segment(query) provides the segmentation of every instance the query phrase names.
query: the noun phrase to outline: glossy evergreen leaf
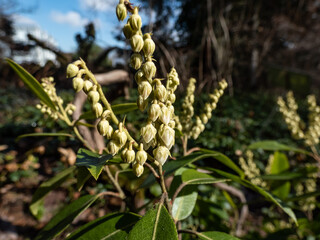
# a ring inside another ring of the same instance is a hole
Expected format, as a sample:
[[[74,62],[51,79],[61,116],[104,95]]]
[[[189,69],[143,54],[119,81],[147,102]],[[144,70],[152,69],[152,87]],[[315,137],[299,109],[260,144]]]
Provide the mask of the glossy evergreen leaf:
[[[98,197],[98,195],[86,195],[76,200],[70,204],[65,207],[54,216],[49,222],[39,233],[35,239],[36,240],[48,240],[52,239],[57,236],[71,224],[73,220],[91,205]]]
[[[87,168],[93,177],[97,180],[102,171],[102,170],[105,165],[118,164],[122,163],[121,159],[117,158],[114,158],[112,155],[108,154],[104,155],[100,155],[89,150],[81,148],[77,153],[76,166],[82,166]]]
[[[171,217],[162,203],[156,205],[153,209],[149,210],[136,224],[130,232],[127,240],[169,240],[167,239],[174,240],[178,240],[178,237],[175,225]]]
[[[51,191],[58,187],[68,179],[72,173],[73,173],[76,168],[77,167],[73,166],[66,169],[59,173],[55,176],[47,181],[42,183],[39,188],[38,188],[34,194],[30,205],[29,208],[31,212],[35,217],[39,219],[42,217],[43,211],[43,198]]]
[[[203,232],[199,233],[199,231],[196,235],[200,238],[198,239],[205,240],[239,240],[241,239],[232,236],[226,233],[214,231],[209,231],[207,232]]]
[[[296,224],[297,224],[297,220],[295,215],[291,208],[287,207],[280,199],[278,199],[268,192],[258,186],[257,186],[253,184],[249,181],[244,179],[242,179],[235,175],[217,169],[211,168],[205,168],[209,170],[210,170],[218,175],[222,177],[231,179],[231,180],[236,182],[255,191],[264,197],[268,200],[272,202],[282,209],[286,214],[293,219]]]
[[[270,168],[270,173],[273,174],[278,174],[283,172],[289,169],[289,163],[288,159],[285,154],[276,151],[274,154],[272,162]],[[282,199],[286,198],[290,192],[291,185],[289,181],[284,182],[282,182],[275,181],[271,183],[272,193]]]
[[[305,154],[310,155],[310,153],[302,149],[297,148],[285,145],[276,141],[266,140],[264,141],[262,141],[256,142],[248,146],[248,149],[260,149],[272,151],[290,151],[297,152]]]
[[[196,170],[192,169],[188,169],[182,173],[182,180],[186,185],[197,184],[209,184],[221,182],[230,181],[229,179],[222,179],[216,178],[208,174],[200,172]]]
[[[82,226],[74,232],[69,236],[68,236],[66,240],[86,240],[90,239],[99,240],[112,240],[127,239],[128,233],[132,228],[135,223],[140,219],[139,215],[132,213],[113,213],[108,215],[101,217]]]
[[[179,221],[185,219],[189,216],[190,216],[195,206],[197,199],[198,196],[197,187],[193,185],[191,185],[183,188],[175,199],[173,203],[172,210],[172,215],[175,221]]]
[[[16,138],[16,141],[18,141],[23,138],[28,137],[73,137],[73,135],[66,133],[31,133],[29,134],[25,134],[21,135]]]
[[[165,165],[164,163],[163,169],[165,176],[168,176],[176,171],[176,170],[196,161],[208,158],[213,158],[217,159],[218,158],[222,161],[225,157],[219,153],[210,151],[211,150],[205,150],[205,152],[196,152],[173,161],[167,161]],[[144,188],[151,186],[156,180],[152,173],[150,174],[143,183],[143,184],[139,187]],[[242,176],[243,171],[239,169],[239,171],[236,171]],[[236,169],[239,167],[232,167],[235,168]],[[228,162],[228,160],[225,161]]]
[[[51,99],[50,99],[48,95],[44,90],[40,83],[28,72],[22,67],[18,64],[16,63],[12,60],[7,58],[6,60],[10,66],[18,75],[21,79],[37,97],[44,103],[49,107],[54,110],[55,110],[55,106]]]
[[[80,191],[81,191],[81,190],[83,186],[86,182],[92,175],[91,174],[86,167],[78,167],[77,176],[77,190]]]

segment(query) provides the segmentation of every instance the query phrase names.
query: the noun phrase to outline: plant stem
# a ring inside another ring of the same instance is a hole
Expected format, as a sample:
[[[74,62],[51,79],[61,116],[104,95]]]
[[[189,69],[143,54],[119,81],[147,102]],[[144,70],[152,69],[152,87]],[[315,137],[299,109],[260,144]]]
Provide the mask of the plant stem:
[[[163,172],[162,165],[160,164],[158,165],[160,180],[160,184],[163,194],[163,196],[165,199],[166,206],[168,211],[171,216],[172,214],[172,206],[168,197],[168,193],[165,185],[165,181]]]
[[[88,141],[85,141],[79,132],[76,126],[73,127],[74,132],[79,140],[87,147],[90,151],[95,152],[95,149],[92,148],[87,142]]]
[[[118,192],[120,197],[120,198],[124,199],[126,197],[118,182],[116,181],[115,180],[115,179],[112,174],[108,166],[106,164],[105,168],[106,174],[107,172],[108,177]]]

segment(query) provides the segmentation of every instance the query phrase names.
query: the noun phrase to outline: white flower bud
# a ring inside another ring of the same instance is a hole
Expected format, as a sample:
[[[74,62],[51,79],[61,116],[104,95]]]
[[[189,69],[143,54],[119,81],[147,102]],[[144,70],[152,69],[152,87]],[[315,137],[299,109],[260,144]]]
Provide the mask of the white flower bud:
[[[114,132],[112,136],[112,138],[119,146],[120,147],[124,146],[127,141],[127,136],[125,132],[123,131],[122,127],[122,123],[119,123],[119,129]]]
[[[208,118],[206,114],[201,114],[201,119],[204,125],[205,124],[208,122]]]
[[[161,113],[159,117],[162,123],[166,125],[168,124],[171,119],[171,113],[169,109],[165,106],[164,105],[161,109]]]
[[[130,63],[131,67],[135,69],[136,70],[138,70],[141,66],[143,61],[142,56],[138,53],[133,53],[130,59]]]
[[[84,82],[82,78],[75,77],[74,79],[73,77],[73,87],[76,92],[77,92],[81,91],[84,85]]]
[[[151,36],[149,33],[145,33],[147,34],[144,34],[144,42],[143,51],[146,57],[147,56],[152,56],[153,52],[154,54],[155,48],[155,44],[153,40],[152,41]]]
[[[124,148],[121,152],[120,156],[123,161],[126,162],[126,152],[129,150],[126,148]]]
[[[140,111],[144,111],[146,108],[148,104],[148,101],[142,98],[144,97],[140,96],[139,96],[137,100],[137,105]]]
[[[75,77],[78,73],[79,71],[79,67],[76,65],[72,63],[70,64],[68,64],[66,72],[66,77],[69,78]]]
[[[133,33],[133,32],[129,23],[128,23],[124,25],[123,29],[123,33],[126,39],[130,39],[132,37]]]
[[[165,87],[160,83],[162,82],[157,82],[156,85],[154,92],[156,98],[162,102],[164,102],[166,100],[167,96],[167,91]]]
[[[111,139],[111,138],[113,134],[113,129],[111,125],[109,125],[108,129],[107,127],[106,135],[107,139]]]
[[[158,103],[155,101],[151,106],[149,110],[149,119],[153,121],[154,122],[156,121],[161,113],[161,109]]]
[[[142,80],[143,74],[142,70],[138,70],[135,74],[134,78],[137,84],[139,85],[140,84]]]
[[[167,148],[163,146],[158,146],[153,152],[154,157],[156,161],[158,161],[162,166],[165,163],[170,153],[168,149],[169,148]]]
[[[172,93],[168,95],[168,101],[171,101],[169,102],[174,103],[176,99],[176,98],[175,94]]]
[[[117,154],[119,150],[119,146],[113,141],[112,140],[110,141],[109,142],[107,146],[108,153],[113,155]]]
[[[93,87],[93,83],[89,80],[85,80],[84,82],[83,89],[85,93],[88,93],[91,89]]]
[[[153,139],[154,139],[157,132],[156,128],[155,128],[151,122],[150,121],[147,125],[141,128],[140,134],[145,142],[148,143]]]
[[[173,120],[171,120],[168,125],[169,127],[174,128],[175,128],[176,122]]]
[[[127,10],[125,5],[123,4],[125,3],[119,3],[116,8],[116,14],[119,21],[123,21],[127,16]]]
[[[140,52],[142,50],[143,46],[143,40],[142,36],[138,35],[140,34],[137,34],[133,35],[130,39],[130,43],[131,47],[134,52]]]
[[[93,88],[90,92],[89,90],[88,96],[88,100],[93,104],[95,104],[100,100],[100,96],[98,92],[98,90],[97,92],[93,86]]]
[[[144,74],[144,76],[148,79],[153,79],[151,78],[155,77],[156,72],[156,68],[155,64],[151,61],[153,60],[148,60],[147,62],[142,65],[142,70]]]
[[[102,136],[106,136],[110,125],[109,126],[109,122],[105,119],[101,119],[97,126],[98,130],[98,131]]]
[[[106,119],[107,118],[110,116],[111,116],[111,111],[107,109],[108,110],[103,111],[102,116],[101,117]]]
[[[159,130],[159,137],[160,137],[162,141],[168,149],[172,149],[170,148],[174,145],[175,137],[175,131],[170,127],[165,125],[161,125],[160,129]]]
[[[102,105],[99,103],[95,103],[94,105],[93,103],[92,109],[96,117],[97,118],[98,118],[102,115],[103,109]]]
[[[135,159],[135,152],[132,148],[132,144],[130,142],[129,148],[126,153],[125,156],[125,161],[128,163],[130,163],[134,161]]]
[[[133,13],[130,17],[128,21],[133,31],[137,31],[141,29],[142,21],[141,23],[141,18],[138,13],[138,9],[136,6],[133,11]]]
[[[136,154],[136,162],[140,164],[141,165],[142,165],[146,162],[147,158],[147,154],[144,150],[143,148],[143,144],[141,142],[139,150]]]
[[[132,167],[133,168],[133,172],[135,173],[137,177],[139,177],[143,174],[144,168],[143,166],[138,163],[134,163]]]
[[[151,84],[147,81],[142,81],[139,85],[138,87],[138,91],[140,95],[144,100],[148,98],[152,90],[152,88]]]

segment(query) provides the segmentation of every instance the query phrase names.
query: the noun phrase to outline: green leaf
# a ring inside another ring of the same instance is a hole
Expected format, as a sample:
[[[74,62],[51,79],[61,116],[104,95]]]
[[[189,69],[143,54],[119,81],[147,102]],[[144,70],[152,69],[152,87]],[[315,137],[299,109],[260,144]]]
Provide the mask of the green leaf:
[[[312,154],[302,149],[297,148],[285,145],[278,142],[277,141],[265,140],[266,141],[262,141],[256,142],[248,146],[248,149],[258,149],[260,148],[264,150],[275,151],[291,151],[305,154],[309,155]]]
[[[231,160],[224,155],[220,153],[208,150],[204,150],[201,152],[193,153],[189,155],[183,157],[174,161],[169,161],[163,166],[163,170],[165,175],[166,176],[170,175],[178,169],[196,161],[208,158],[214,158],[220,161],[234,170],[239,173],[240,176],[244,176],[244,175],[243,171],[236,166]],[[139,187],[144,188],[148,187],[153,184],[156,180],[152,173],[150,174],[143,183],[143,184]],[[221,161],[226,161],[224,162]]]
[[[112,240],[127,239],[128,233],[136,222],[140,219],[139,215],[132,213],[113,213],[108,215],[101,217],[82,226],[70,235],[66,240],[86,240],[90,239],[99,240]]]
[[[244,179],[242,179],[237,176],[233,174],[228,173],[217,169],[211,168],[205,168],[223,177],[228,178],[238,183],[255,191],[263,196],[268,200],[274,203],[284,211],[284,212],[288,214],[288,216],[292,218],[296,224],[297,225],[298,224],[297,221],[296,217],[293,211],[283,203],[282,202],[281,200],[276,198],[271,194],[263,189],[253,184],[249,181]]]
[[[178,237],[175,225],[171,217],[162,203],[156,205],[156,207],[148,211],[137,223],[129,233],[128,240],[168,240],[166,239],[174,240],[178,240]]]
[[[210,232],[206,232],[196,233],[196,235],[200,238],[198,239],[205,240],[239,240],[241,239],[232,236],[226,233],[214,231],[208,231]]]
[[[21,135],[16,138],[16,141],[18,141],[22,138],[29,137],[74,137],[73,135],[66,133],[31,133],[29,134],[25,134]]]
[[[29,208],[31,212],[35,217],[39,219],[42,217],[43,211],[43,200],[44,198],[48,193],[56,188],[66,181],[66,179],[70,177],[71,173],[76,169],[75,165],[66,169],[59,173],[48,181],[42,183],[33,196],[31,203],[30,207]]]
[[[305,199],[312,197],[315,197],[320,196],[320,191],[314,191],[316,192],[311,192],[298,196],[291,197],[286,199],[286,201],[297,201]]]
[[[206,149],[202,149],[200,150],[204,153],[212,153],[213,155],[212,157],[219,161],[226,166],[230,168],[236,172],[242,179],[245,175],[244,172],[228,157],[225,155],[219,152],[211,150]]]
[[[279,174],[262,175],[258,177],[262,178],[260,179],[267,180],[275,180],[282,181],[293,180],[293,179],[305,177],[305,174],[297,172],[283,172]]]
[[[275,151],[273,159],[271,164],[270,173],[273,174],[278,174],[283,172],[289,169],[289,162],[285,154]],[[286,198],[290,192],[291,185],[289,181],[283,182],[280,183],[276,181],[271,183],[272,191],[272,193],[282,199]]]
[[[82,188],[85,183],[91,176],[91,174],[86,167],[78,167],[77,178],[77,190],[80,191],[81,191]]]
[[[111,107],[115,115],[120,114],[121,114],[133,111],[137,109],[138,109],[137,104],[135,103],[123,103],[125,104],[112,105]],[[79,119],[96,119],[95,115],[92,110],[82,113]],[[104,110],[106,109],[105,107]]]
[[[222,179],[216,178],[208,174],[200,172],[196,170],[192,169],[188,169],[182,173],[182,183],[183,181],[186,185],[195,184],[211,184],[221,182],[229,181],[229,179]]]
[[[183,188],[175,199],[173,203],[172,210],[172,215],[176,222],[187,218],[192,212],[195,206],[197,199],[198,196],[197,187],[193,185],[191,185]]]
[[[48,95],[44,90],[40,83],[28,72],[22,67],[18,64],[16,63],[12,60],[7,58],[6,60],[10,66],[18,75],[21,79],[37,97],[44,103],[49,107],[54,110],[55,110],[55,106],[51,99],[50,99]]]
[[[40,232],[35,239],[36,240],[48,240],[53,238],[57,236],[71,224],[74,219],[84,211],[94,202],[95,202],[98,197],[98,195],[87,195],[78,199],[67,206],[65,207],[52,218],[49,222]]]
[[[100,155],[96,153],[90,151],[86,149],[80,148],[77,154],[76,165],[77,166],[82,166],[87,168],[93,177],[97,180],[102,171],[102,170],[105,165],[118,164],[122,163],[121,159],[117,158],[115,158],[111,155],[110,154],[104,155]]]

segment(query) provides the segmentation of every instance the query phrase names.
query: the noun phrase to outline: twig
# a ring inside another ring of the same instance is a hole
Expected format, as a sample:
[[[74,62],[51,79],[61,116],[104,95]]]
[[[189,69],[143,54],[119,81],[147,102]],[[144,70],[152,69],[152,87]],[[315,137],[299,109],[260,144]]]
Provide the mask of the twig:
[[[165,184],[164,176],[162,168],[162,166],[160,163],[158,167],[159,169],[160,180],[160,184],[163,194],[163,196],[165,200],[168,211],[171,216],[172,211],[172,207],[170,202],[168,196],[167,190]]]
[[[184,187],[188,184],[184,183],[182,183],[176,190],[173,196],[171,202],[172,200],[172,204],[182,189]]]
[[[199,147],[195,147],[190,149],[186,152],[186,155],[188,155],[195,151],[199,151],[201,149]]]
[[[119,184],[116,180],[115,182],[115,179],[111,173],[109,168],[106,164],[105,168],[106,174],[107,172],[108,177],[114,186],[117,190],[119,194],[119,195],[123,200],[126,197]]]
[[[159,179],[160,177],[156,171],[149,163],[145,162],[145,164],[144,165],[148,167],[151,171],[155,177]]]
[[[109,191],[104,191],[106,192],[102,192],[98,195],[101,196],[106,196],[104,195],[116,197],[122,199],[120,196],[120,194],[118,193],[113,192]]]

